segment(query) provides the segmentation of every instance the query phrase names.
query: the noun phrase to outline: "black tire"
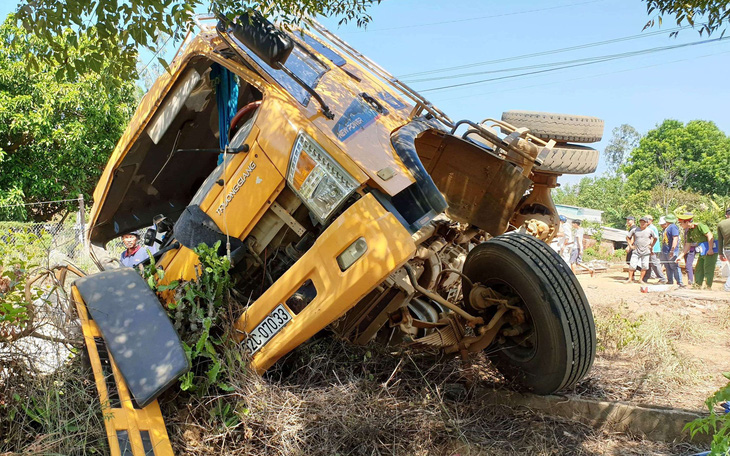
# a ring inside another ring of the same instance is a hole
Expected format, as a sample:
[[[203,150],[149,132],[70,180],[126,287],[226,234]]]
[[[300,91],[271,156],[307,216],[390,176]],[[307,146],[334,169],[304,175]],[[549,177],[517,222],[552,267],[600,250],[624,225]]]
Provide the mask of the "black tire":
[[[598,150],[585,146],[558,143],[549,153],[541,165],[534,168],[536,171],[540,171],[546,173],[573,174],[586,174],[594,172],[598,166],[599,154]]]
[[[547,244],[530,236],[512,232],[492,239],[476,247],[468,255],[462,272],[474,282],[493,287],[500,292],[519,296],[527,312],[527,323],[532,325],[525,346],[509,343],[502,345],[495,341],[486,351],[496,366],[508,380],[516,382],[517,386],[538,394],[549,394],[573,386],[587,374],[594,360],[596,348],[595,326],[592,313],[586,297],[575,276],[565,262]],[[464,296],[468,296],[471,287],[464,283]]]
[[[513,110],[502,113],[502,121],[517,127],[525,127],[530,129],[530,133],[541,139],[548,140],[552,139],[558,142],[567,142],[588,143],[599,142],[602,138],[604,127],[604,120],[595,117],[553,113]]]

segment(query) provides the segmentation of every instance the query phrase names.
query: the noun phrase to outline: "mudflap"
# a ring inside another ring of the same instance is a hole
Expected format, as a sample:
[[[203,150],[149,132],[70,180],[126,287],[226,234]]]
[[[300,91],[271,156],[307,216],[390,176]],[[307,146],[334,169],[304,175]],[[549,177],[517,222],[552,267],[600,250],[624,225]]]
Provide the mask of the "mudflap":
[[[146,346],[146,354],[165,352],[168,358],[173,350],[165,350],[165,345],[159,345],[159,331],[149,326],[171,324],[164,314],[160,315],[150,299],[143,304],[139,295],[126,293],[126,308],[118,312],[115,307],[121,304],[119,297],[122,293],[114,293],[108,286],[128,282],[125,288],[133,288],[134,283],[141,292],[140,283],[151,293],[141,277],[132,269],[109,271],[77,280],[71,289],[81,323],[82,331],[102,409],[111,456],[159,456],[174,455],[156,397],[163,389],[158,386],[155,394],[140,397],[131,393],[126,377],[133,383],[146,382],[151,379],[140,374],[146,366],[149,372],[160,372],[148,362],[138,362],[134,369],[129,369],[130,363],[145,357],[127,343],[120,345],[125,335],[132,339],[143,339],[139,345]],[[120,312],[126,316],[121,325],[118,317]],[[124,335],[117,329],[121,326],[127,328]],[[171,376],[163,379],[169,387]],[[150,344],[157,334],[157,345]],[[134,313],[144,307],[148,308],[141,313]],[[115,360],[115,356],[122,360],[120,365]],[[145,317],[147,323],[140,321],[140,317]],[[159,317],[150,317],[150,311]],[[126,356],[132,352],[136,356]],[[175,372],[176,379],[180,372]],[[156,305],[162,307],[157,300]]]

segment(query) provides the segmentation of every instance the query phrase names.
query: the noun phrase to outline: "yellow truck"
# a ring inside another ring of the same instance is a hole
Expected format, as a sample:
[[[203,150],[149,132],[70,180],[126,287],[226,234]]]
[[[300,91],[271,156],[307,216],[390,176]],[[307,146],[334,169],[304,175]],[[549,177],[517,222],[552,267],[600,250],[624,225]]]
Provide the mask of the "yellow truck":
[[[591,117],[509,111],[503,120],[452,121],[445,113],[316,22],[301,30],[282,31],[259,15],[236,18],[199,18],[171,65],[146,94],[109,161],[96,189],[88,229],[93,256],[102,272],[77,280],[72,287],[101,400],[112,454],[172,454],[156,398],[190,367],[163,306],[134,268],[122,268],[103,253],[108,242],[128,232],[155,225],[147,240],[162,237],[154,257],[168,279],[193,280],[198,259],[193,249],[200,244],[221,246],[219,254],[229,256],[240,295],[252,297],[234,332],[254,369],[261,373],[305,341],[327,327],[339,337],[360,345],[375,341],[464,356],[485,350],[504,375],[525,389],[544,395],[572,386],[586,375],[594,359],[596,342],[593,317],[582,288],[566,263],[545,243],[554,237],[560,221],[549,194],[559,174],[593,172],[599,155],[592,149],[567,143],[600,140],[603,122]]]

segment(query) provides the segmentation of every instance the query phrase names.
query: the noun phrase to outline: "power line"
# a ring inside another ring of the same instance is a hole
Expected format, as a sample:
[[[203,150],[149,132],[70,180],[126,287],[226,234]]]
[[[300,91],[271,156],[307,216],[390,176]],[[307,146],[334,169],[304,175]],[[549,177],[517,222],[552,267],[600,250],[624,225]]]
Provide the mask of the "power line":
[[[144,73],[152,62],[159,54],[159,53],[165,49],[165,47],[171,38],[173,37],[174,33],[169,35],[166,41],[160,46],[147,63],[139,72],[140,75]]]
[[[500,63],[529,58],[532,58],[583,49],[594,47],[653,36],[682,30],[690,27],[689,25],[675,28],[616,38],[608,40],[589,43],[568,47],[510,57],[461,65],[430,70],[402,75],[398,76],[399,79],[406,79],[410,77],[418,76],[471,68],[478,66]]]
[[[629,51],[621,53],[589,57],[564,61],[546,63],[517,67],[498,69],[485,71],[455,74],[454,75],[440,76],[411,80],[406,81],[410,83],[426,82],[440,80],[447,80],[487,74],[501,73],[528,70],[552,67],[586,62],[589,63],[598,63],[623,58],[675,49],[696,44],[702,44],[705,42],[695,42],[693,43],[686,43],[675,45],[657,47],[634,51]]]
[[[440,103],[456,100],[500,93],[511,91],[521,90],[576,81],[601,77],[604,76],[629,72],[649,68],[688,61],[730,53],[730,50],[717,53],[714,53],[682,59],[648,65],[609,72],[586,76],[549,82],[514,88],[501,89],[497,91],[477,93],[471,93],[467,95],[455,97],[450,97],[439,100],[434,100]]]
[[[601,0],[591,0],[589,1],[555,6],[536,9],[519,11],[515,12],[484,16],[474,17],[469,18],[435,22],[409,25],[376,29],[370,29],[348,32],[347,33],[353,34],[395,30],[424,27],[446,24],[456,23],[504,17],[545,11],[565,8],[600,2]]]
[[[717,39],[706,40],[678,45],[670,46],[631,53],[620,54],[614,57],[601,60],[592,61],[566,65],[536,71],[532,71],[518,74],[461,83],[419,90],[419,92],[426,92],[442,90],[467,86],[507,79],[511,79],[530,75],[550,72],[570,68],[584,66],[622,58],[631,57],[637,55],[643,55],[651,53],[680,48],[699,45],[728,40],[730,37],[715,38]]]

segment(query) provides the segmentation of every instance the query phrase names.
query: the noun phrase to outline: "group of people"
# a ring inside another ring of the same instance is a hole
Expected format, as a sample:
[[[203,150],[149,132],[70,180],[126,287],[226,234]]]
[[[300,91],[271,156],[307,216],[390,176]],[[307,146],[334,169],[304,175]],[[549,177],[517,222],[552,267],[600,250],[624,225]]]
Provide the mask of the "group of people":
[[[640,271],[640,280],[646,284],[653,273],[660,283],[672,284],[677,283],[681,289],[691,284],[700,289],[704,284],[708,290],[712,287],[718,257],[725,262],[730,254],[730,207],[725,212],[726,218],[717,225],[717,238],[706,224],[694,220],[693,214],[685,214],[678,216],[671,214],[660,217],[659,224],[661,231],[655,226],[651,214],[640,217],[638,226],[633,216],[626,217],[628,233],[627,240],[628,247],[626,260],[629,265],[629,274],[626,282],[633,282],[636,271]],[[684,284],[679,264],[684,258],[688,284]],[[724,287],[726,291],[730,291],[730,277]],[[682,238],[680,231],[680,227],[685,232]],[[662,265],[666,271],[666,276],[662,270]],[[697,266],[693,264],[697,257]]]
[[[570,265],[574,273],[576,266],[582,263],[582,259],[584,248],[584,230],[581,226],[581,220],[577,219],[572,220],[570,228],[567,225],[567,218],[562,215],[559,216],[560,222],[558,232],[551,245],[556,252],[558,252],[565,262]]]

